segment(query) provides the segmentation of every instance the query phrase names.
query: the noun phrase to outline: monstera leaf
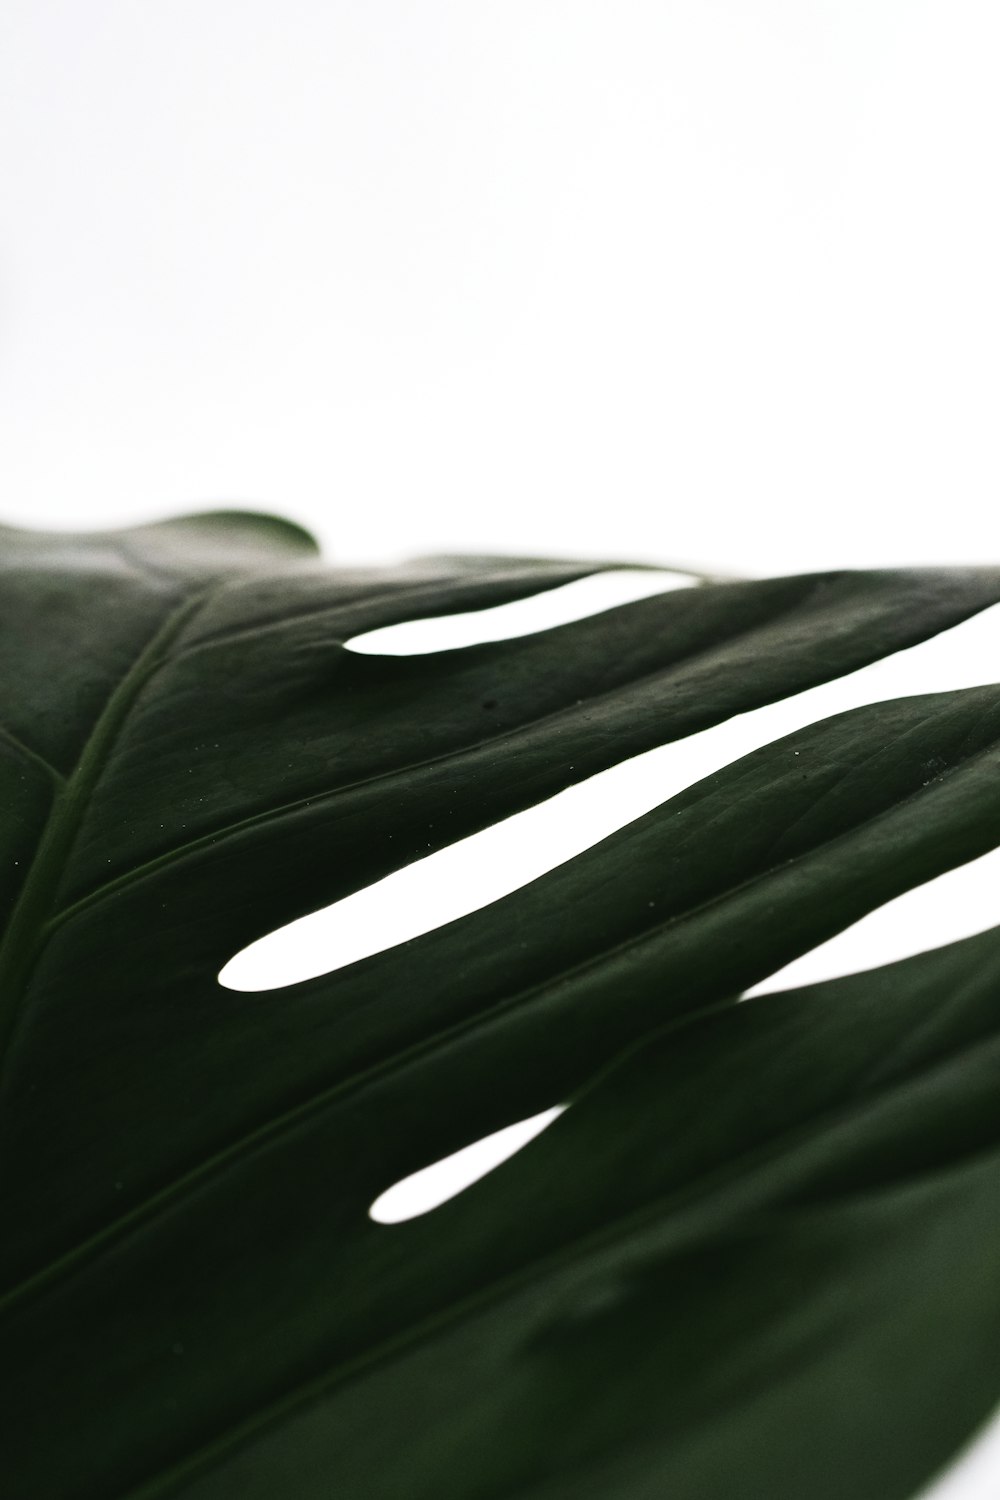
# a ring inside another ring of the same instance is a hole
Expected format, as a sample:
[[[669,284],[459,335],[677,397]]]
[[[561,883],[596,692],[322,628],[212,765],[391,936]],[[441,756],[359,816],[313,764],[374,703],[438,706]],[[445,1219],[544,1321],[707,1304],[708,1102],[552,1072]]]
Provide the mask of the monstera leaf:
[[[511,602],[598,570],[595,565],[507,559],[429,559],[383,570],[326,568],[300,529],[270,517],[217,513],[114,533],[68,536],[5,530],[0,538],[2,1131],[1,1492],[12,1500],[662,1500],[905,1500],[943,1464],[1000,1398],[1000,930],[847,979],[740,1001],[741,993],[880,903],[1000,843],[1000,687],[881,702],[814,725],[731,764],[515,894],[407,944],[279,992],[237,993],[217,981],[225,963],[254,939],[627,757],[832,678],[931,636],[1000,600],[1000,570],[844,573],[692,586],[519,639],[406,658],[362,655],[344,644],[373,627]],[[561,1102],[571,1105],[529,1148],[436,1211],[394,1227],[372,1222],[367,1208],[389,1184],[500,1127]]]

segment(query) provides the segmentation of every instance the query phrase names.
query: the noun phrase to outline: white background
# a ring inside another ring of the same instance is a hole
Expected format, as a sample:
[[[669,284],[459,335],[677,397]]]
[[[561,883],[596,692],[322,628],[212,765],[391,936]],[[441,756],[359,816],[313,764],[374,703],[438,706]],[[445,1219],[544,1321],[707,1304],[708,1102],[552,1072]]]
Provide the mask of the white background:
[[[436,550],[495,550],[696,562],[748,574],[843,565],[996,560],[1000,389],[1000,216],[998,191],[1000,11],[964,0],[616,0],[231,1],[6,0],[0,12],[0,519],[19,525],[103,527],[226,502],[282,510],[314,528],[332,554],[349,561]],[[940,1497],[995,1500],[1000,1444]]]
[[[1000,15],[992,4],[915,0],[604,0],[410,0],[170,0],[6,0],[0,11],[0,148],[4,156],[0,277],[0,489],[7,518],[92,524],[224,499],[281,507],[316,525],[341,558],[452,546],[709,560],[739,572],[884,561],[969,560],[995,548],[1000,380],[1000,198],[996,192]]]

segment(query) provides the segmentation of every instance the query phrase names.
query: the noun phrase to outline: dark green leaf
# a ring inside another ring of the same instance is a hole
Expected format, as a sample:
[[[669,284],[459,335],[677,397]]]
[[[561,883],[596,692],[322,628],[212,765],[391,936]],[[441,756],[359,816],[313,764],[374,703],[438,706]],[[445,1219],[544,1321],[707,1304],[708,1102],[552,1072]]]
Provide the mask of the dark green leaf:
[[[344,971],[275,993],[237,994],[218,986],[218,969],[251,940],[618,761],[841,674],[934,634],[1000,599],[997,570],[850,573],[708,585],[650,598],[526,638],[414,658],[361,657],[345,643],[381,625],[508,602],[595,571],[597,564],[433,558],[394,569],[328,570],[298,529],[266,517],[222,513],[90,538],[0,532],[4,930],[0,958],[3,1409],[11,1424],[0,1472],[16,1500],[135,1500],[156,1496],[380,1500],[618,1499],[903,1500],[960,1443],[999,1395],[997,934],[827,986],[734,1004],[741,991],[891,897],[1000,843],[1000,687],[900,700],[842,715],[746,756],[505,901]],[[507,1166],[422,1221],[376,1226],[366,1208],[389,1183],[499,1126],[572,1096],[569,1112]]]

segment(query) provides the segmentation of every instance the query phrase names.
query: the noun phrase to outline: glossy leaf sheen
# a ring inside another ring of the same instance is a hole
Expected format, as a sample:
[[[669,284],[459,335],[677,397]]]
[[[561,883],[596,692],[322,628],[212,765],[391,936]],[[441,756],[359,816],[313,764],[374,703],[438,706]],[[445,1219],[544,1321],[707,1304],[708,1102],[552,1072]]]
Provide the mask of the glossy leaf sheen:
[[[741,992],[889,899],[1000,844],[1000,687],[931,694],[844,713],[747,755],[515,894],[399,948],[275,994],[225,991],[215,975],[252,940],[608,766],[921,641],[1000,600],[1000,572],[991,569],[829,574],[702,586],[649,598],[531,636],[408,658],[361,656],[344,643],[390,624],[500,605],[599,571],[598,565],[502,558],[429,559],[390,569],[330,569],[298,528],[269,517],[219,513],[88,537],[0,531],[0,901],[0,1095],[2,1492],[24,1500],[274,1500],[661,1500],[905,1500],[954,1452],[1000,1397],[1000,930],[852,978],[736,1003]],[[450,1202],[406,1225],[373,1224],[367,1207],[391,1184],[560,1098],[574,1106],[517,1155]]]

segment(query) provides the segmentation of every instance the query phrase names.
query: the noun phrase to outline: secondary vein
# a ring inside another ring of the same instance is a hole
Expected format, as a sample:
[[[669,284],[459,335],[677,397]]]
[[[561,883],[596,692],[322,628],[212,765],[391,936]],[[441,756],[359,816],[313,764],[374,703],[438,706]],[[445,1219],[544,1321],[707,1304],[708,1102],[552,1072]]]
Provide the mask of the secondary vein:
[[[25,759],[41,768],[57,786],[63,785],[67,778],[50,762],[16,736],[11,730],[4,725],[0,725],[0,737]]]

